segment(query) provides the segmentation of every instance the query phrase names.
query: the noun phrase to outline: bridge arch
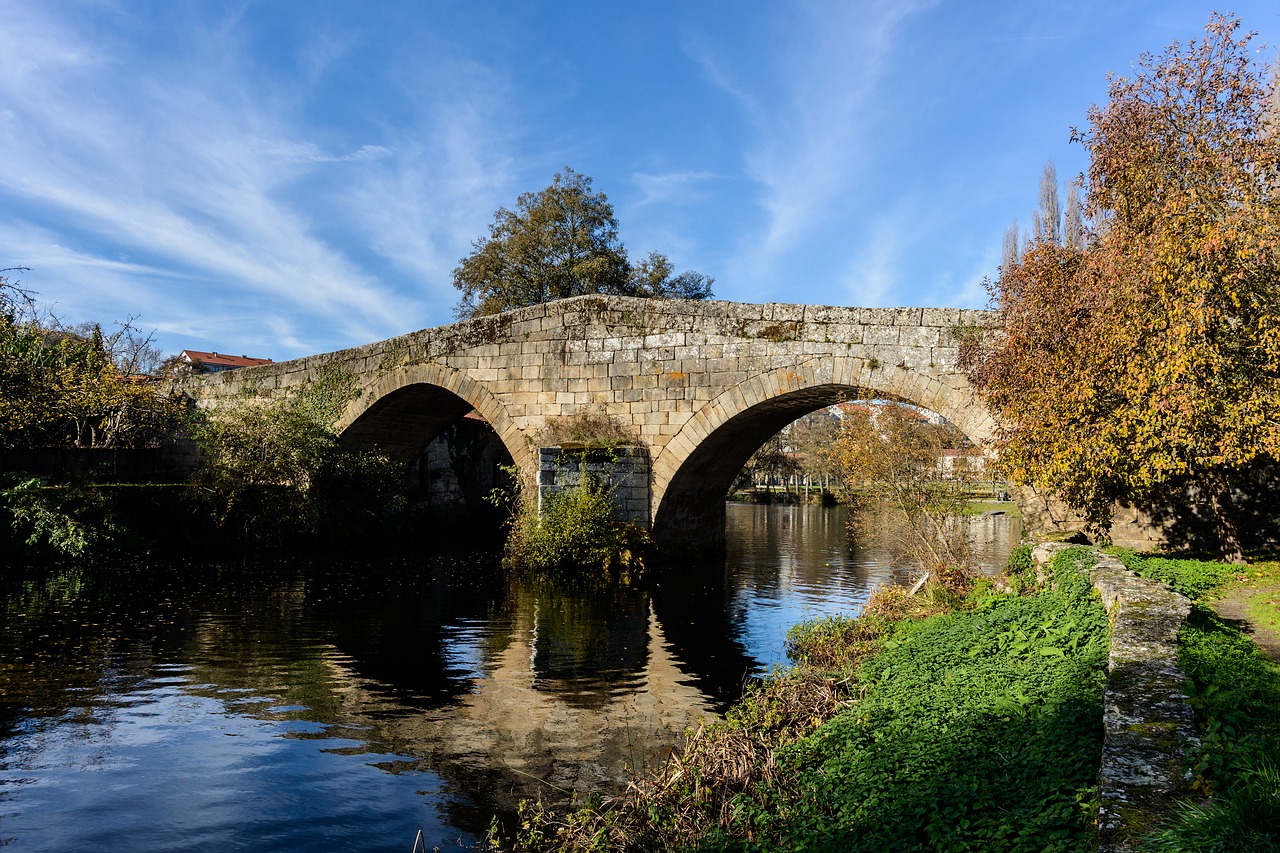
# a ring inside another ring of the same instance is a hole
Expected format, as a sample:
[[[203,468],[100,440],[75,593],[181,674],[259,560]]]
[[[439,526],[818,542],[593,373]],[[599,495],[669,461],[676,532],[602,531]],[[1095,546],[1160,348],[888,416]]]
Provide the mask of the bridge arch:
[[[358,396],[349,403],[335,425],[343,445],[353,449],[376,448],[406,462],[415,458],[432,439],[447,427],[473,410],[489,422],[517,466],[522,470],[530,470],[533,454],[520,429],[497,398],[481,383],[471,378],[463,371],[435,363],[423,363],[404,366],[381,374],[372,382],[362,387]]]
[[[826,357],[809,359],[794,366],[760,373],[727,390],[701,408],[667,444],[653,464],[653,533],[658,542],[680,546],[692,542],[718,544],[723,535],[725,494],[748,459],[770,436],[799,417],[834,403],[869,397],[898,400],[916,405],[944,416],[976,445],[985,444],[995,431],[995,421],[967,388],[960,389],[937,378],[902,367],[884,365],[873,359],[858,357]]]

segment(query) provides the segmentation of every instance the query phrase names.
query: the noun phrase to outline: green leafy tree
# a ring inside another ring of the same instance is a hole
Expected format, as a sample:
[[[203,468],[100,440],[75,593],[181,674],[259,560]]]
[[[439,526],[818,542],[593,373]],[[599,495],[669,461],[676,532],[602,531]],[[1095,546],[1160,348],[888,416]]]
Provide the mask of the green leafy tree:
[[[241,545],[276,546],[297,537],[323,532],[331,536],[392,518],[403,508],[404,466],[380,453],[366,451],[354,452],[342,449],[316,393],[302,393],[289,399],[268,402],[251,400],[211,413],[196,435],[204,457],[191,479],[192,494],[212,512],[219,527],[233,534]]]
[[[651,252],[647,258],[630,269],[626,295],[650,298],[666,298],[699,300],[711,298],[713,279],[689,269],[676,275],[668,258],[661,253]]]
[[[1225,557],[1243,559],[1228,486],[1233,472],[1280,449],[1280,146],[1267,113],[1275,88],[1250,55],[1251,35],[1237,36],[1239,21],[1213,15],[1202,40],[1173,44],[1160,56],[1143,55],[1132,78],[1112,78],[1108,105],[1089,109],[1089,130],[1072,134],[1090,153],[1085,212],[1097,229],[1091,243],[1081,246],[1037,242],[992,286],[997,320],[968,362],[971,379],[1003,422],[1000,460],[1015,480],[1056,493],[1105,528],[1114,500],[1144,500],[1191,482],[1207,494]]]
[[[711,296],[711,279],[690,270],[674,276],[668,259],[657,252],[633,267],[618,236],[618,224],[612,207],[604,193],[592,191],[592,179],[566,166],[543,191],[520,194],[514,211],[499,207],[487,237],[474,241],[472,251],[453,272],[453,284],[462,294],[455,311],[460,318],[487,315],[562,298],[593,293],[653,297],[705,299]]]

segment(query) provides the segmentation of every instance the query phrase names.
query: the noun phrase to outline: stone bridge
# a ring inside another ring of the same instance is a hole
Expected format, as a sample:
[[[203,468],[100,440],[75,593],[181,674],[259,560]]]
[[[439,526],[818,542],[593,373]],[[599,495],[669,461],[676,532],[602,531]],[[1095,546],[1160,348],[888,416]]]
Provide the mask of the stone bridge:
[[[205,407],[248,394],[283,395],[327,377],[346,377],[345,409],[335,423],[345,446],[379,449],[409,461],[446,428],[473,411],[487,421],[524,475],[535,472],[544,430],[555,419],[587,412],[610,417],[650,455],[648,509],[640,514],[660,543],[710,542],[722,537],[725,496],[739,470],[755,450],[788,422],[830,404],[853,399],[880,398],[909,402],[945,416],[976,444],[984,444],[995,425],[956,367],[958,329],[984,322],[985,312],[934,308],[863,308],[644,299],[586,295],[424,330],[347,350],[207,376],[189,386]]]

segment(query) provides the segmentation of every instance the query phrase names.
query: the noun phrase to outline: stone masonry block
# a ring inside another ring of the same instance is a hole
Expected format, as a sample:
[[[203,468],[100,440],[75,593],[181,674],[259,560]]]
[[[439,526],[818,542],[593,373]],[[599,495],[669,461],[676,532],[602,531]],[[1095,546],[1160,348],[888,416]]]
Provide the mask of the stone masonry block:
[[[838,324],[855,325],[860,322],[860,309],[856,308],[829,306],[805,305],[803,312],[803,318],[807,323],[816,324]]]
[[[932,326],[948,329],[960,324],[962,313],[960,309],[948,308],[922,308],[921,325]]]
[[[922,347],[931,348],[939,345],[942,334],[942,330],[936,327],[905,327],[899,330],[899,345],[905,347]]]
[[[796,304],[774,303],[768,303],[765,307],[765,314],[771,321],[800,322],[805,319],[805,306]]]
[[[898,346],[900,329],[896,327],[886,325],[864,326],[863,337],[863,344],[870,346]]]

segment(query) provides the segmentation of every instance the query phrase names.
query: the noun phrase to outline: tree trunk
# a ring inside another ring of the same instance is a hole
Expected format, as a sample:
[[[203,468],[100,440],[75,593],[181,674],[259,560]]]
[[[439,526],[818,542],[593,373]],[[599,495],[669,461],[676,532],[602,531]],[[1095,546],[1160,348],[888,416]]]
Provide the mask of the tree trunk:
[[[1234,505],[1231,493],[1231,488],[1225,473],[1221,468],[1214,467],[1207,471],[1204,478],[1222,559],[1233,564],[1243,565],[1245,561],[1234,514]]]

